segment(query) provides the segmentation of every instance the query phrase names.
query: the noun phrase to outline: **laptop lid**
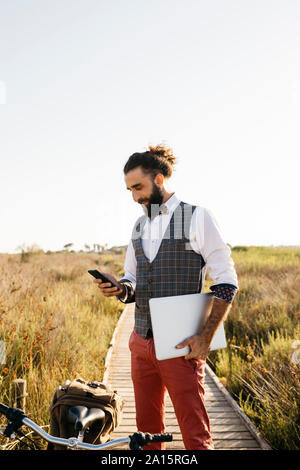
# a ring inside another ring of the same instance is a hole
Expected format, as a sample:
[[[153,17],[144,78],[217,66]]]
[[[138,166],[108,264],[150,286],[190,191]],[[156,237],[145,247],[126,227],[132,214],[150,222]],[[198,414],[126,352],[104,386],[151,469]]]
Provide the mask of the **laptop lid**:
[[[190,350],[189,346],[177,350],[175,346],[183,341],[187,338],[196,334],[201,330],[206,322],[210,312],[213,300],[213,296],[209,293],[196,293],[176,296],[153,298],[149,299],[150,314],[151,318],[155,350],[157,359],[161,360],[184,356],[189,354]],[[212,341],[210,350],[226,348],[226,340],[223,322],[218,329]]]

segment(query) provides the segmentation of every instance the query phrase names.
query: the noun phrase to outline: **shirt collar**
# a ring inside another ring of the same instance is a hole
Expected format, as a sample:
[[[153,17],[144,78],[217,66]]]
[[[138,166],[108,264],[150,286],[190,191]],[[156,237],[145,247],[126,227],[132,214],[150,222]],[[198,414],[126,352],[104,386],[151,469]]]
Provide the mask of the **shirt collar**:
[[[175,193],[175,191],[172,196],[164,203],[161,204],[163,210],[164,205],[166,207],[168,211],[167,213],[172,213],[176,208],[180,202]],[[143,206],[142,207],[145,215],[148,215],[147,207]],[[164,215],[163,213],[162,215]]]
[[[174,193],[164,204],[168,209],[169,212],[173,212],[176,208],[180,202],[180,201],[177,197],[175,193],[174,191]]]

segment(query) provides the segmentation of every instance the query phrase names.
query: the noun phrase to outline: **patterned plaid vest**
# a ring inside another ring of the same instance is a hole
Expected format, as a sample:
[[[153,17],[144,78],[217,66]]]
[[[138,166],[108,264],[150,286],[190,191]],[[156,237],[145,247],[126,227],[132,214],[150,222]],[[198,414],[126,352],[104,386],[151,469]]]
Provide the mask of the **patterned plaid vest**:
[[[147,219],[147,215],[141,216],[135,224],[132,236],[132,241],[137,262],[136,275],[135,306],[135,329],[142,336],[146,338],[148,330],[152,328],[149,308],[149,299],[153,297],[159,297],[181,295],[201,292],[205,275],[205,262],[201,254],[197,254],[191,247],[189,240],[189,234],[191,219],[193,213],[196,207],[181,201],[173,213],[162,240],[156,256],[151,263],[147,260],[142,247],[142,229]]]

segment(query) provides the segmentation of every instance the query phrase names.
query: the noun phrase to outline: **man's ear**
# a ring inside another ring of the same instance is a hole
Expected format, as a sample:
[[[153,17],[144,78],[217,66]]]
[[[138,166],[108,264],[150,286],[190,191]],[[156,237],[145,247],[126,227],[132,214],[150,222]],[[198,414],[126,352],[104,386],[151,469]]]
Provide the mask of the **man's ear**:
[[[162,186],[164,182],[164,178],[163,174],[159,173],[160,174],[156,175],[155,180],[156,184],[160,186]]]

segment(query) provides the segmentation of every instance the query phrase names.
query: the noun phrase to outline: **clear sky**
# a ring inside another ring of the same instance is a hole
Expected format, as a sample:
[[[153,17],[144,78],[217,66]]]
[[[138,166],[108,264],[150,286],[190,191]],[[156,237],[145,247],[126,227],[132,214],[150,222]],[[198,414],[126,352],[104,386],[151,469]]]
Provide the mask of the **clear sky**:
[[[126,189],[123,168],[131,153],[146,150],[149,143],[168,143],[178,158],[176,169],[166,187],[187,203],[204,206],[211,210],[224,234],[225,241],[233,245],[299,245],[300,101],[300,2],[296,0],[40,0],[0,0],[0,252],[14,252],[18,246],[36,244],[46,250],[57,250],[72,241],[76,250],[87,244],[124,245],[128,243],[134,222],[144,212]]]

